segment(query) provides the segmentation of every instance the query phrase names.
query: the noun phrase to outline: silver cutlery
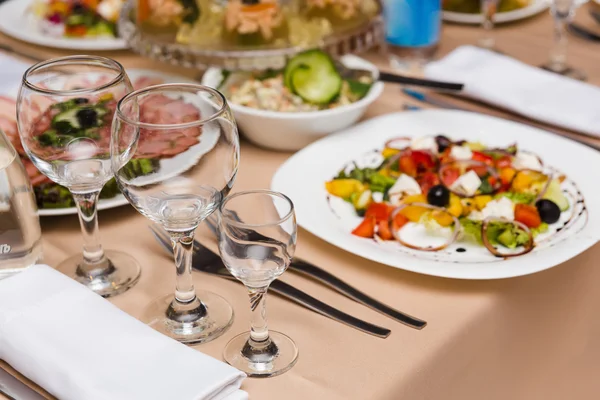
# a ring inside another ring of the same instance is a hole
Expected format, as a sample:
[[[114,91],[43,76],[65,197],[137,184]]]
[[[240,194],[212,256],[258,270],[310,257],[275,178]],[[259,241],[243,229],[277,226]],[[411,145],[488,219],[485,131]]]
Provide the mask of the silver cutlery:
[[[387,305],[382,303],[323,269],[305,261],[296,258],[290,265],[287,270],[299,273],[315,280],[333,289],[343,295],[353,300],[385,315],[395,320],[412,328],[421,329],[427,325],[427,322],[392,308]],[[218,237],[216,225],[211,216],[206,221],[209,228],[214,235]]]
[[[460,83],[437,81],[411,77],[380,71],[378,80],[383,82],[403,84],[403,85],[425,87],[433,89],[448,91],[460,91],[463,89],[464,85]],[[348,67],[340,62],[336,62],[336,68],[340,73],[343,78],[348,79],[359,80],[364,77],[371,78],[373,77],[373,72],[369,70]]]
[[[600,35],[595,33],[580,25],[574,23],[570,23],[568,26],[568,30],[573,34],[584,39],[597,42],[600,42]]]
[[[16,50],[11,47],[7,45],[3,44],[0,43],[0,51],[4,51],[11,54],[16,55],[20,57],[26,58],[32,61],[39,62],[44,61],[44,59],[29,53],[24,52]]]
[[[590,14],[594,19],[596,22],[600,24],[600,12],[593,10],[595,9],[590,9]]]
[[[2,368],[0,368],[0,393],[12,400],[42,400],[45,398],[10,374]]]
[[[280,280],[276,280],[270,286],[270,290],[304,307],[337,321],[361,331],[382,338],[386,338],[391,332],[389,329],[370,323],[350,315],[339,310]],[[193,268],[199,271],[215,275],[230,280],[238,282],[227,270],[219,256],[197,242],[196,241],[193,262]],[[151,226],[150,228],[155,237],[165,250],[172,254],[172,249],[168,235],[157,227]]]
[[[495,116],[488,113],[470,110],[466,108],[458,106],[450,102],[433,97],[423,92],[416,91],[411,89],[403,89],[403,93],[423,103],[432,105],[438,108],[471,112],[474,112],[486,115]],[[528,123],[516,118],[506,117],[500,117],[502,118],[549,132],[572,140],[596,150],[600,150],[600,146],[589,143],[583,140],[567,136],[560,132],[545,127],[541,127]],[[418,110],[422,108],[412,105],[405,105],[403,109],[410,110]]]

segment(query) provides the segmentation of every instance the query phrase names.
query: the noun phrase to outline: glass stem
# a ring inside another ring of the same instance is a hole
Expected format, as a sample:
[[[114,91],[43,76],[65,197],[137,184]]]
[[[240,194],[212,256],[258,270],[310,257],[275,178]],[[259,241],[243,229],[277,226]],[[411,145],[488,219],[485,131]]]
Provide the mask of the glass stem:
[[[193,250],[194,230],[181,232],[170,232],[176,266],[176,284],[175,299],[182,303],[188,303],[192,301],[196,298],[195,290],[192,278],[192,258]]]
[[[78,267],[77,273],[86,276],[92,277],[109,273],[114,268],[105,257],[104,251],[100,241],[97,214],[97,206],[100,190],[82,193],[72,193],[76,204],[83,236],[83,261]]]
[[[480,40],[480,46],[487,49],[493,49],[495,46],[495,40],[493,35],[494,21],[494,16],[496,12],[497,0],[481,0],[481,6],[482,14],[484,19],[482,25],[484,32],[482,37]]]
[[[195,289],[192,276],[192,261],[194,237],[194,229],[182,231],[167,230],[170,235],[173,249],[176,269],[176,286],[174,299],[167,310],[167,314],[168,318],[181,324],[193,323],[203,318],[207,315],[207,310],[205,306],[196,295]]]
[[[260,288],[248,288],[251,307],[251,324],[250,337],[252,341],[259,343],[267,341],[269,337],[266,314],[266,296],[268,287],[264,287]]]
[[[566,18],[555,11],[554,18],[554,44],[550,56],[550,69],[557,72],[561,72],[567,69],[567,47],[568,41],[566,33],[567,18]]]

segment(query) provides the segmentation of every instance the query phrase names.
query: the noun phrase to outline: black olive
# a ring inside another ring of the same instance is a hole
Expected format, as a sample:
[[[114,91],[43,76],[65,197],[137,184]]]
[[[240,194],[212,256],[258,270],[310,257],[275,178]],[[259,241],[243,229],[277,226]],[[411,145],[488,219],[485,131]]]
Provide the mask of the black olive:
[[[442,152],[452,144],[451,140],[443,135],[439,135],[435,137],[435,138],[438,148],[438,152]]]
[[[85,104],[89,102],[89,100],[85,98],[74,98],[73,100],[74,104],[78,105]]]
[[[441,185],[436,185],[431,188],[427,194],[427,202],[432,205],[440,207],[445,207],[449,204],[450,196],[450,192],[445,186]]]
[[[72,8],[72,12],[75,14],[84,14],[87,10],[87,9],[83,4],[79,3],[75,3]]]
[[[80,127],[84,129],[96,126],[97,124],[97,112],[92,108],[83,108],[77,112],[76,116],[79,123]]]
[[[541,199],[536,202],[536,207],[539,213],[541,220],[546,223],[551,224],[556,222],[559,220],[561,213],[560,209],[557,204],[550,200],[545,199]]]

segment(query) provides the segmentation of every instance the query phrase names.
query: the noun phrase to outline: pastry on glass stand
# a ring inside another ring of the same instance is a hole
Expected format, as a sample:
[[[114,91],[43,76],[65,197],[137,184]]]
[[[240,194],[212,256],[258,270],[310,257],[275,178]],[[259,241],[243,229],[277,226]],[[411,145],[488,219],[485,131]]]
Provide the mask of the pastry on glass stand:
[[[154,33],[177,33],[182,26],[194,24],[198,19],[200,15],[200,9],[196,0],[137,0],[136,21],[138,25],[143,29],[151,31]]]
[[[248,46],[277,45],[287,45],[289,42],[289,36],[288,23],[278,0],[229,0],[227,4],[225,12],[223,36],[225,42],[233,45]]]

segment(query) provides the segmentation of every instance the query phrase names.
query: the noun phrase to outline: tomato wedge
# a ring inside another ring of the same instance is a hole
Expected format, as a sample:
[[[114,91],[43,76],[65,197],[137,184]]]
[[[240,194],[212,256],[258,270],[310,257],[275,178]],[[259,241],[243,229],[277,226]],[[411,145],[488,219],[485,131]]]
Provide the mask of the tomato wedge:
[[[374,217],[366,217],[352,232],[353,235],[365,238],[373,238],[375,234],[376,221]]]
[[[399,230],[407,223],[409,222],[409,219],[400,213],[397,213],[393,219],[391,223],[391,226],[392,230],[397,232]]]
[[[515,220],[525,225],[530,228],[538,228],[541,224],[541,218],[537,209],[535,206],[524,204],[516,204],[515,209]]]
[[[404,154],[400,156],[399,161],[399,169],[401,172],[406,174],[412,177],[416,177],[417,173],[417,165],[414,160],[411,156],[410,154]]]
[[[434,158],[431,154],[423,151],[411,151],[411,155],[414,161],[417,166],[418,170],[427,171],[434,169],[436,165]]]
[[[508,168],[512,167],[512,157],[508,155],[505,155],[496,160],[495,164],[498,169]]]
[[[482,152],[477,151],[473,151],[472,154],[472,160],[482,162],[488,165],[492,166],[494,165],[494,161],[493,157],[489,155]]]
[[[440,180],[438,175],[433,172],[426,172],[418,177],[417,176],[417,181],[419,184],[423,193],[427,194],[432,187],[440,184]]]
[[[377,235],[383,240],[391,240],[394,238],[390,228],[389,221],[387,220],[383,220],[385,221],[379,221],[377,225]]]
[[[458,179],[460,175],[460,171],[459,168],[454,167],[450,167],[442,170],[441,179],[442,183],[446,186],[449,187]]]
[[[371,217],[375,218],[376,222],[379,223],[380,221],[387,220],[391,211],[392,207],[384,203],[371,203],[368,207],[365,213],[365,218],[371,218]]]

